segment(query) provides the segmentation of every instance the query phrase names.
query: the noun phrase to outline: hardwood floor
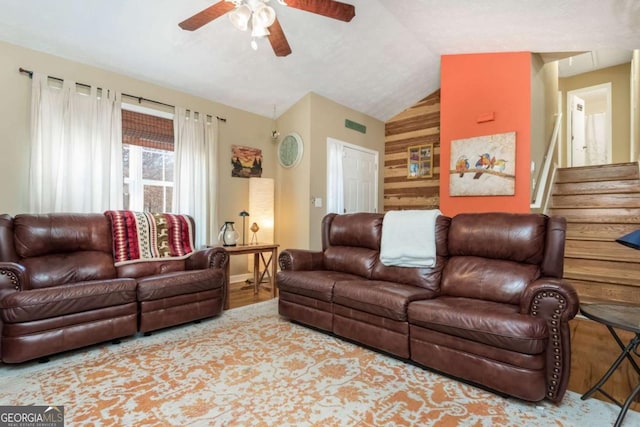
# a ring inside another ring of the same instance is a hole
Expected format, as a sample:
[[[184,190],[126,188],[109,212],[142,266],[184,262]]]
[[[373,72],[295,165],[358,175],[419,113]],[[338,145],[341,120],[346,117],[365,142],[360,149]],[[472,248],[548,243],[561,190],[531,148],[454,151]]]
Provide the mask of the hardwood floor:
[[[236,283],[231,283],[229,295],[229,305],[231,309],[248,305],[259,302],[266,301],[271,299],[271,291],[261,287],[258,294],[254,294],[253,286],[248,285],[244,282],[240,282]]]

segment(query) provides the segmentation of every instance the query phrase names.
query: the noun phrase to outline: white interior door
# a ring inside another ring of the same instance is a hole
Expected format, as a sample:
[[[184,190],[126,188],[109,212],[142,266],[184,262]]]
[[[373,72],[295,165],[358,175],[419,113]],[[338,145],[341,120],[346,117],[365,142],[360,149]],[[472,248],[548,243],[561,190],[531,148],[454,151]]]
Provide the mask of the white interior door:
[[[378,152],[364,149],[354,146],[345,144],[343,162],[344,196],[344,209],[345,213],[363,212],[377,212],[378,176]]]
[[[568,120],[567,125],[569,166],[588,166],[612,163],[612,129],[611,82],[574,90],[567,93]]]
[[[571,133],[569,138],[571,147],[571,166],[584,166],[586,158],[585,123],[585,101],[576,95],[571,95],[571,104],[570,125]]]

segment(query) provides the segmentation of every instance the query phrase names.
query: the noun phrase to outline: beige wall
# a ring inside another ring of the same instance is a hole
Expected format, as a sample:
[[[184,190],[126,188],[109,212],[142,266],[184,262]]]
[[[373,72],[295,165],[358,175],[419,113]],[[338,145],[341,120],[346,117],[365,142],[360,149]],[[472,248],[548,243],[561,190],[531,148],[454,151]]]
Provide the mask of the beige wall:
[[[326,183],[327,179],[326,142],[328,137],[377,151],[379,155],[379,176],[378,211],[382,212],[383,200],[383,192],[381,164],[384,156],[384,123],[371,117],[334,102],[317,94],[310,93],[278,118],[278,129],[283,137],[290,132],[296,132],[301,135],[304,142],[304,153],[301,163],[294,168],[286,169],[278,166],[277,179],[278,193],[276,207],[276,239],[280,245],[280,249],[295,248],[321,250],[321,222],[326,213]],[[345,118],[367,126],[365,134],[345,128]],[[323,207],[313,207],[311,201],[311,197],[320,197],[323,201]]]
[[[567,166],[566,131],[566,95],[569,91],[611,82],[612,88],[612,163],[621,163],[630,161],[630,90],[631,64],[627,63],[616,66],[574,76],[559,79],[559,87],[562,92],[563,112],[565,119],[563,123],[563,161],[561,166]]]
[[[310,249],[321,250],[321,222],[326,213],[327,177],[327,149],[326,142],[329,137],[378,152],[378,212],[383,212],[384,196],[383,171],[385,123],[334,102],[324,97],[311,93],[311,150],[312,160],[311,164],[310,197],[322,197],[324,205],[320,208],[311,207],[309,222],[310,229],[309,234]],[[366,134],[345,127],[346,118],[366,126]]]
[[[303,155],[299,164],[291,168],[283,168],[274,160],[277,169],[276,174],[275,237],[276,241],[280,246],[280,250],[291,248],[309,249],[309,238],[310,182],[311,176],[309,172],[311,162],[310,137],[311,121],[311,97],[309,93],[278,118],[277,127],[280,134],[280,139],[292,132],[299,134],[303,141]]]
[[[231,177],[231,145],[235,144],[261,148],[264,156],[263,176],[275,178],[276,172],[275,147],[271,139],[272,119],[263,117],[195,96],[162,87],[129,77],[64,59],[0,42],[0,94],[0,148],[2,152],[0,163],[0,213],[18,214],[27,211],[27,188],[29,153],[29,133],[31,80],[17,71],[20,67],[83,83],[107,87],[122,92],[174,105],[180,105],[199,112],[227,118],[226,123],[219,122],[219,157],[218,166],[219,174],[218,221],[241,221],[238,212],[248,208],[248,179]],[[232,275],[246,272],[247,263],[245,257],[232,257]]]

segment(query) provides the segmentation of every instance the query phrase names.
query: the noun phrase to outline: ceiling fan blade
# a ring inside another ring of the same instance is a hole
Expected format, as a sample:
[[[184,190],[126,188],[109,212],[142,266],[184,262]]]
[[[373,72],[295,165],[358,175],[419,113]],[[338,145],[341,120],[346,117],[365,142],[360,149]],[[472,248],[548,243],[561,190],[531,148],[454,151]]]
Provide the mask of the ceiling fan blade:
[[[288,42],[281,26],[277,18],[276,18],[273,24],[268,28],[270,33],[268,37],[271,45],[273,49],[276,56],[283,57],[288,55],[292,52]]]
[[[355,16],[355,9],[353,5],[348,4],[332,0],[285,0],[285,2],[288,6],[313,13],[322,15],[331,18],[343,21],[348,22]]]
[[[185,20],[179,23],[180,27],[185,30],[193,31],[199,28],[221,16],[234,9],[235,5],[231,2],[223,0],[207,8]]]

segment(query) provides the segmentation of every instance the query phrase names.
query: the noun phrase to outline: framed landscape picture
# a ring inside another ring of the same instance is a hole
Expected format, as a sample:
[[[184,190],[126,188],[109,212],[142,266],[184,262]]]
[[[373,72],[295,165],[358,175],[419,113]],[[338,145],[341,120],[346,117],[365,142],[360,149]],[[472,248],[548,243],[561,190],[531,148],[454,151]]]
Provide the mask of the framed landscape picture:
[[[231,161],[232,167],[232,177],[240,177],[244,178],[257,177],[261,177],[262,173],[262,162],[263,158],[261,149],[250,147],[236,145],[232,145],[231,149],[232,153]]]

